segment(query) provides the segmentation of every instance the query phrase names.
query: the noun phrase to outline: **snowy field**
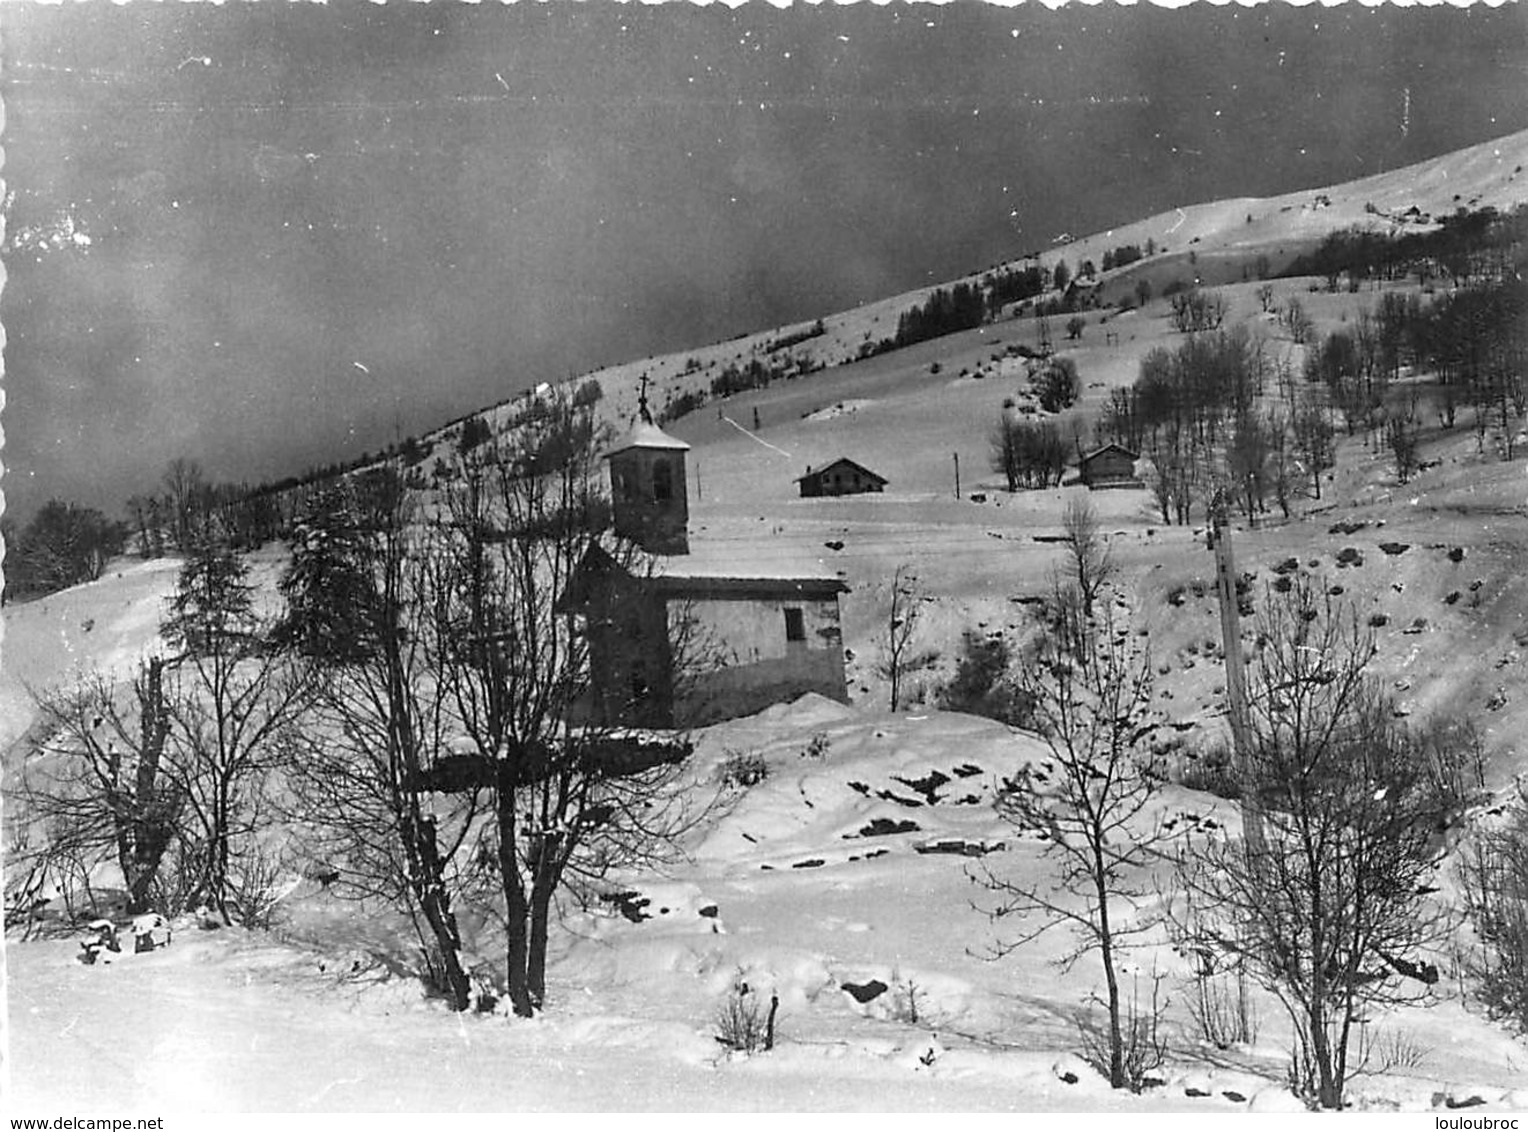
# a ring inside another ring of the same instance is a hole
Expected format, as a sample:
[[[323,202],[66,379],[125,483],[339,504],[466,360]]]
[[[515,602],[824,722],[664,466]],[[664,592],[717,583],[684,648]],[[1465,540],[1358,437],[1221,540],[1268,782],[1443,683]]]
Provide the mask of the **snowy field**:
[[[1068,941],[1058,933],[999,962],[982,957],[995,938],[969,874],[978,859],[1011,876],[1045,870],[1044,840],[998,821],[990,805],[992,788],[1023,759],[1044,757],[1036,742],[988,721],[950,714],[888,716],[811,698],[706,732],[696,759],[697,775],[710,782],[731,751],[757,752],[770,768],[762,783],[724,790],[717,814],[666,876],[631,878],[624,904],[570,911],[557,935],[547,1013],[530,1022],[502,1014],[454,1016],[399,969],[378,916],[303,885],[292,892],[280,928],[268,934],[181,924],[169,948],[84,967],[74,938],[11,940],[7,950],[12,1110],[25,1113],[108,1106],[139,1111],[857,1110],[1234,1112],[1299,1109],[1282,1083],[1289,1033],[1274,1004],[1260,1000],[1257,1044],[1220,1051],[1197,1039],[1186,1009],[1189,969],[1167,946],[1151,946],[1128,958],[1126,970],[1167,974],[1170,1051],[1158,1086],[1139,1096],[1114,1091],[1078,1056],[1078,1022],[1102,982],[1087,958],[1065,973],[1053,963]],[[1448,1002],[1370,1023],[1405,1037],[1420,1059],[1404,1072],[1359,1079],[1351,1093],[1359,1109],[1422,1111],[1478,1096],[1485,1111],[1528,1104],[1528,1059],[1503,1032]],[[715,1040],[716,1011],[738,981],[779,998],[777,1048],[748,1057],[727,1054]],[[1207,796],[1169,789],[1158,812],[1191,837],[1215,837],[1228,815]],[[886,991],[862,1003],[853,995],[879,981]]]

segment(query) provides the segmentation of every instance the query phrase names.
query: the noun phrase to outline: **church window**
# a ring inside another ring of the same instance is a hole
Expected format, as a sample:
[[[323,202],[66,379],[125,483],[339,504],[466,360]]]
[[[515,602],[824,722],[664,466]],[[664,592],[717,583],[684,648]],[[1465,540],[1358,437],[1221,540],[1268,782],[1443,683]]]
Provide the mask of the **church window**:
[[[785,608],[784,615],[786,634],[786,641],[791,642],[805,642],[806,638],[803,610],[799,608]]]

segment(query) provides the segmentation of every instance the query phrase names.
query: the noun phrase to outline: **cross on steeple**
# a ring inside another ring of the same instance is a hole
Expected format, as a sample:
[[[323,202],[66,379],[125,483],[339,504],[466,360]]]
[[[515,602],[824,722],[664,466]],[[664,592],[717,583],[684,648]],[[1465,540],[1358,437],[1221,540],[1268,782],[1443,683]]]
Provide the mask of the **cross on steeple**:
[[[645,424],[654,424],[648,404],[647,393],[649,379],[647,374],[643,373],[640,377],[639,408],[638,418]]]

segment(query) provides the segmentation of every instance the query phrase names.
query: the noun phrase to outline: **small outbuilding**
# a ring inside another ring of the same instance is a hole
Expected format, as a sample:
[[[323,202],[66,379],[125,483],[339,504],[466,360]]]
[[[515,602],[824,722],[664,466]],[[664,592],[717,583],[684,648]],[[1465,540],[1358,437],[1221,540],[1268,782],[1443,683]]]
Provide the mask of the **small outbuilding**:
[[[801,497],[805,498],[863,493],[881,493],[889,481],[878,474],[847,458],[840,458],[818,469],[808,468],[806,474],[795,481],[799,486]]]
[[[1078,460],[1079,481],[1091,489],[1117,487],[1142,487],[1143,483],[1136,474],[1136,462],[1140,455],[1116,443],[1111,442],[1081,455]]]

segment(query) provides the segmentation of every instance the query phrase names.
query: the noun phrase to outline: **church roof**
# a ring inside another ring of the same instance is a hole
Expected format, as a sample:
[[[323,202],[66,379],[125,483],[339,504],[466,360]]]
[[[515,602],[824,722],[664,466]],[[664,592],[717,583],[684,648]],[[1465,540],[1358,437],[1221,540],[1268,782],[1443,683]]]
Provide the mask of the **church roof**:
[[[809,548],[794,545],[787,539],[722,538],[718,539],[692,539],[689,554],[655,558],[652,573],[668,588],[712,587],[723,582],[729,587],[786,588],[821,590],[848,590],[837,573]]]
[[[627,434],[618,440],[606,454],[607,458],[618,453],[634,448],[658,449],[676,451],[687,451],[691,448],[687,443],[671,436],[649,421],[638,419]]]
[[[838,574],[807,548],[798,548],[785,541],[721,540],[692,542],[689,555],[642,556],[636,561],[621,565],[602,547],[596,544],[585,557],[559,607],[575,608],[587,602],[592,586],[603,584],[598,579],[614,574],[637,578],[650,572],[651,583],[658,592],[684,597],[717,596],[755,597],[826,596],[850,591]]]
[[[850,591],[848,585],[837,577],[789,577],[683,576],[663,575],[654,579],[652,584],[659,593],[687,599],[716,598],[731,598],[777,600],[812,597],[825,598]]]

